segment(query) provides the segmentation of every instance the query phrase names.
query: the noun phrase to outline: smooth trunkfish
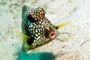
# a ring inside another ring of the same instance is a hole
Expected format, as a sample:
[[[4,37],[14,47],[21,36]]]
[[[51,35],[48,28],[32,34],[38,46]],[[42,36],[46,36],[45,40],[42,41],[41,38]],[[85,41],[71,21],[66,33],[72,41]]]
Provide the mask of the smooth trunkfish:
[[[45,17],[45,13],[44,9],[39,7],[34,9],[34,8],[27,7],[25,4],[22,9],[22,25],[21,23],[22,30],[23,35],[24,33],[23,40],[22,50],[25,51],[31,50],[46,44],[53,40],[54,39],[59,35],[59,32],[57,30],[66,25],[71,24],[69,22],[67,23],[62,24],[57,26],[55,26]]]

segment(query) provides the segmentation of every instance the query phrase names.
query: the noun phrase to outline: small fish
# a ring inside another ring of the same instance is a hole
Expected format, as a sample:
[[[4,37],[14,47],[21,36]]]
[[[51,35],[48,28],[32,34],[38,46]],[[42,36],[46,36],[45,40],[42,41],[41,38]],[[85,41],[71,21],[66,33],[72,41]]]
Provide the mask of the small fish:
[[[44,9],[43,9],[39,7],[34,9],[26,6],[25,4],[22,9],[22,24],[21,25],[23,34],[25,34],[23,37],[23,43],[22,50],[24,51],[31,50],[46,44],[53,40],[54,39],[59,35],[59,32],[57,30],[64,26],[70,24],[68,23],[64,24],[56,26],[55,26],[45,17],[45,13]]]

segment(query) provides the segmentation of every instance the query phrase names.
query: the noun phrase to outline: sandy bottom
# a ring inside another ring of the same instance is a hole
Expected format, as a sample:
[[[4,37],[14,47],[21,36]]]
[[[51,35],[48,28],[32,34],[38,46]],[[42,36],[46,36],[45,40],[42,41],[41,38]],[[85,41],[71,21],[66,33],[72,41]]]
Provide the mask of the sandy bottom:
[[[72,23],[67,26],[66,26],[59,30],[60,33],[58,37],[54,40],[48,44],[45,45],[37,49],[41,52],[51,52],[55,55],[59,54],[56,58],[56,60],[90,60],[90,0],[44,0],[29,0],[0,0],[0,60],[16,60],[19,53],[21,51],[22,41],[21,37],[16,33],[16,31],[20,31],[21,33],[21,25],[22,17],[21,19],[22,6],[25,5],[32,7],[32,8],[41,7],[45,10],[46,14],[46,17],[55,25],[57,25],[68,22],[70,22]]]

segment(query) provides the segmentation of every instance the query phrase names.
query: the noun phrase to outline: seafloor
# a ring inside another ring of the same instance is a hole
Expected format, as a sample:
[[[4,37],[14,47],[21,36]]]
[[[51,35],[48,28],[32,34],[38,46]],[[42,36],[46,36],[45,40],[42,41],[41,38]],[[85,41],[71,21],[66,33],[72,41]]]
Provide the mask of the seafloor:
[[[22,17],[21,19],[22,10],[22,6],[25,5],[32,7],[32,8],[41,7],[45,10],[46,13],[46,17],[55,25],[57,25],[68,22],[70,22],[72,23],[67,26],[66,26],[59,30],[60,34],[59,35],[56,39],[50,42],[50,43],[43,46],[39,48],[38,47],[39,52],[50,52],[57,56],[58,53],[58,57],[55,58],[55,60],[90,60],[90,0],[0,0],[0,60],[17,60],[18,56],[19,52],[20,54],[22,43],[22,36],[18,35],[17,31],[21,32],[21,25]]]

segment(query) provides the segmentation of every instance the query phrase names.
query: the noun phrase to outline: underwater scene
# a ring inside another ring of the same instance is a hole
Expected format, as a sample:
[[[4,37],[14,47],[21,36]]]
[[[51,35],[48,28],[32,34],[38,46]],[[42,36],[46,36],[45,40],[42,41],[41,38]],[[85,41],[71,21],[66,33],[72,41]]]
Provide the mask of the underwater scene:
[[[90,60],[90,0],[0,0],[0,60]]]

